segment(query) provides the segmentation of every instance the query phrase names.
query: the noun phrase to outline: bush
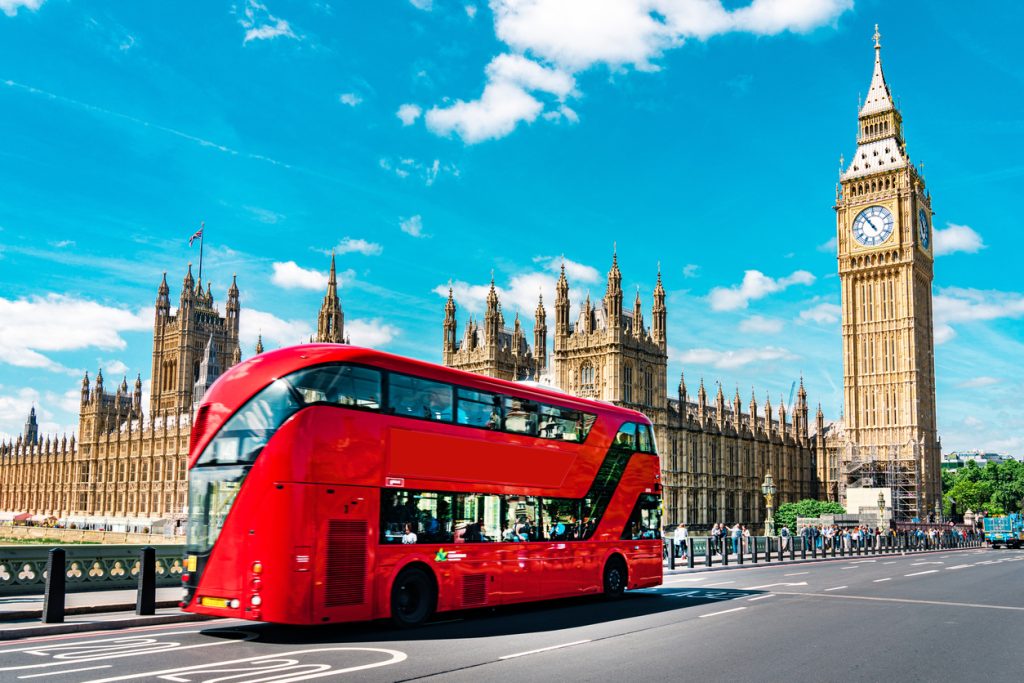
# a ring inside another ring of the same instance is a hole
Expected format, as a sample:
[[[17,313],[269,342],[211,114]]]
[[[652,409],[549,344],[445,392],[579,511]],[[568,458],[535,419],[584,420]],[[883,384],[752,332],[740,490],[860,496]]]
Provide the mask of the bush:
[[[790,531],[796,533],[796,517],[819,517],[824,515],[845,513],[845,509],[841,504],[831,501],[822,501],[811,499],[805,499],[794,503],[786,503],[780,506],[775,513],[776,529],[780,531],[783,526],[789,527]]]

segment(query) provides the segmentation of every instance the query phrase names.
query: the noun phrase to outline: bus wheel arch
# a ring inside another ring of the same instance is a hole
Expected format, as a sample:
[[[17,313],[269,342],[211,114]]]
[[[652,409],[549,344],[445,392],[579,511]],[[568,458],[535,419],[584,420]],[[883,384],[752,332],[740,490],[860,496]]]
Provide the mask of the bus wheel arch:
[[[413,561],[401,567],[392,580],[389,595],[391,621],[400,628],[412,628],[423,624],[435,613],[438,605],[439,585],[437,578],[431,568],[421,561]]]
[[[603,593],[606,598],[611,599],[616,599],[622,596],[628,584],[628,565],[624,557],[619,552],[614,552],[608,556],[605,561],[602,576]]]

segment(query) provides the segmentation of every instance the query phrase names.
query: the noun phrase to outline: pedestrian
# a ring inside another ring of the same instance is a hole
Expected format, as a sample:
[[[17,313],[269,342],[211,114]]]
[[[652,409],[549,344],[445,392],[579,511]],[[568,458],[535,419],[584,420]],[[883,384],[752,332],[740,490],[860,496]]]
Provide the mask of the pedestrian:
[[[680,524],[675,528],[673,539],[674,545],[674,549],[676,553],[676,557],[682,558],[686,558],[686,548],[688,536],[687,524]]]
[[[732,528],[730,532],[731,549],[733,554],[738,554],[740,551],[740,543],[742,535],[742,531],[738,522]]]

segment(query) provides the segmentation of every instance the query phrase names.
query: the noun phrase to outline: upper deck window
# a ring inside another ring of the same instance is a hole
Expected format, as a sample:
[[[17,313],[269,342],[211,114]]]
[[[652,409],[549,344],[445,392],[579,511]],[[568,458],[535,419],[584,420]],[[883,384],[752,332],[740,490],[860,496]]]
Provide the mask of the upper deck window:
[[[391,373],[389,377],[389,411],[395,415],[442,421],[452,421],[453,386],[416,377]]]
[[[633,451],[637,450],[637,425],[634,423],[624,423],[620,428],[614,440],[613,445],[617,448]]]
[[[498,430],[502,425],[501,409],[501,401],[499,396],[491,393],[475,391],[459,387],[457,391],[458,400],[457,421],[460,424]]]
[[[302,396],[306,405],[324,402],[338,405],[376,410],[380,408],[381,398],[381,373],[375,369],[346,365],[333,365],[314,368],[309,371],[297,373],[288,378]]]
[[[537,436],[539,427],[538,404],[532,401],[515,397],[505,397],[504,402],[505,413],[504,430],[510,432]]]

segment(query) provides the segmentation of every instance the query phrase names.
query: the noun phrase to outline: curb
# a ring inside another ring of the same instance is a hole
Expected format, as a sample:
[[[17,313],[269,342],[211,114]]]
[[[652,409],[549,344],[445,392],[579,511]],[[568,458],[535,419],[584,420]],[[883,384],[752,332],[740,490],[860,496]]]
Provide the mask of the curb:
[[[101,613],[121,612],[125,611],[132,612],[136,609],[136,603],[123,603],[121,604],[93,605],[65,607],[64,615],[68,616]],[[0,613],[0,623],[37,619],[42,620],[42,610],[35,610],[10,611]],[[157,609],[178,607],[180,602],[176,600],[159,601],[154,605]]]
[[[749,561],[739,564],[732,560],[728,566],[716,565],[709,567],[695,564],[693,569],[683,566],[672,570],[668,568],[667,564],[663,564],[663,575],[675,576],[682,574],[712,572],[749,568],[766,568],[837,561],[848,562],[863,559],[874,558],[899,557],[937,553],[958,552],[983,549],[983,548],[953,548],[902,552],[865,555],[853,555],[819,558],[796,559],[792,560],[786,559],[781,562],[774,560],[769,563],[761,561],[755,564]]]
[[[104,621],[93,621],[57,624],[41,624],[36,626],[24,628],[0,630],[0,641],[22,639],[41,636],[97,631],[120,630],[142,626],[187,622],[193,622],[213,620],[219,617],[187,613],[180,613],[145,617],[132,617],[120,620]]]

